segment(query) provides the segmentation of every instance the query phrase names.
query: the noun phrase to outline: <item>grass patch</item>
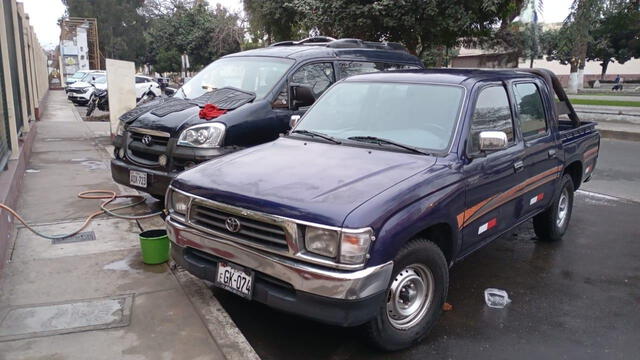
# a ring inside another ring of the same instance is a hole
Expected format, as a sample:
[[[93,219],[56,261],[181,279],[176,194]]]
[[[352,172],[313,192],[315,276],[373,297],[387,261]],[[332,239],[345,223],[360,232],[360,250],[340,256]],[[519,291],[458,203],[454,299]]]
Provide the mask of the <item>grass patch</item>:
[[[570,97],[570,102],[575,105],[586,105],[607,106],[611,106],[632,107],[640,107],[640,101],[611,100],[589,99],[571,99]]]

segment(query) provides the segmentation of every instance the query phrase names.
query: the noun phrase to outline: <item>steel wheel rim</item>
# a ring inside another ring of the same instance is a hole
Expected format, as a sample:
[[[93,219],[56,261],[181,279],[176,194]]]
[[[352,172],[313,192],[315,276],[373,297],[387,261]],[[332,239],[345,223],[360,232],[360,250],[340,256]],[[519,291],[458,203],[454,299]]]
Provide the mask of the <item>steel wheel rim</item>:
[[[391,283],[388,294],[386,307],[388,320],[395,329],[405,330],[411,328],[422,320],[433,302],[434,294],[434,277],[431,271],[425,266],[418,263],[408,266],[398,273]]]
[[[558,207],[556,223],[558,227],[562,227],[564,224],[566,220],[568,214],[569,208],[569,199],[568,192],[565,188],[562,193],[558,202]]]

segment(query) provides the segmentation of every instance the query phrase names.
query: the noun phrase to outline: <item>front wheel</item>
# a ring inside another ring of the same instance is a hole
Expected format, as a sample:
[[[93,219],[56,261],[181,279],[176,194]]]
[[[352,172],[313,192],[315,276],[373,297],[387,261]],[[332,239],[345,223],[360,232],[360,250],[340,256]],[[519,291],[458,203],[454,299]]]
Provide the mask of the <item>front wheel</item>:
[[[565,174],[561,180],[561,189],[560,193],[548,209],[533,218],[534,231],[540,240],[545,241],[556,241],[560,240],[566,231],[571,217],[574,197],[574,186],[573,181],[569,175]]]
[[[393,351],[409,347],[425,338],[440,316],[442,307],[446,299],[448,287],[448,267],[447,262],[440,248],[435,244],[425,239],[415,239],[402,248],[394,260],[394,269],[387,293],[386,301],[381,305],[375,318],[365,325],[370,341],[376,346],[384,350]]]

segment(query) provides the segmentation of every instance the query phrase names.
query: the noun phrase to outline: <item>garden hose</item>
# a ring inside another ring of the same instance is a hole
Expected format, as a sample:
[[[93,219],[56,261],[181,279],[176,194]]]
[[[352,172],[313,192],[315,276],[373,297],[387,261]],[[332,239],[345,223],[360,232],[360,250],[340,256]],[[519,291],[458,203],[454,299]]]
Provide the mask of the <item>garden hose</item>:
[[[52,240],[67,238],[77,234],[87,227],[90,222],[96,217],[103,214],[107,214],[119,218],[131,220],[143,219],[161,215],[163,211],[140,215],[130,215],[118,214],[115,211],[136,206],[145,202],[145,197],[141,195],[118,195],[115,191],[107,190],[89,190],[78,193],[77,197],[83,199],[92,199],[107,200],[100,204],[100,210],[90,214],[79,228],[71,233],[58,235],[47,235],[40,232],[31,227],[17,212],[4,204],[0,203],[0,209],[6,210],[29,230],[35,234],[41,237]],[[133,203],[113,208],[107,208],[106,206],[116,199],[125,199],[123,198],[134,199]]]

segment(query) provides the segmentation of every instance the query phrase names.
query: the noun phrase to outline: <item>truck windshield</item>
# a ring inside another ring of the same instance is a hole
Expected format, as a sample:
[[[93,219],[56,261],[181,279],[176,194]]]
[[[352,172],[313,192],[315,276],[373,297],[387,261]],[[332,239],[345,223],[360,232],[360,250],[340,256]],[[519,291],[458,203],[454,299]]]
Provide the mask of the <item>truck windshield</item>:
[[[86,77],[87,72],[79,71],[75,72],[70,78],[75,79],[82,79],[85,75]]]
[[[365,137],[380,138],[411,147],[440,151],[447,148],[455,128],[463,99],[463,89],[457,86],[445,85],[399,83],[364,82],[341,82],[325,93],[307,113],[295,129],[297,131],[312,131],[330,136],[336,139],[348,139],[361,140]]]
[[[176,96],[186,98],[194,98],[200,96],[206,92],[225,87],[233,87],[252,92],[256,94],[256,99],[261,99],[272,89],[294,62],[292,59],[277,58],[257,57],[234,57],[230,58],[224,58],[216,61],[206,67],[185,84],[176,94]]]

